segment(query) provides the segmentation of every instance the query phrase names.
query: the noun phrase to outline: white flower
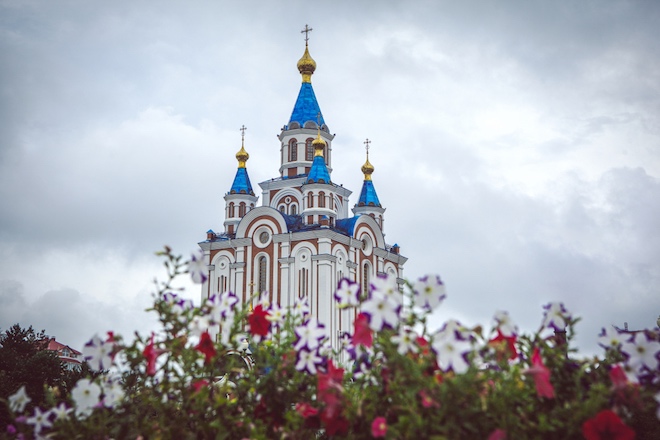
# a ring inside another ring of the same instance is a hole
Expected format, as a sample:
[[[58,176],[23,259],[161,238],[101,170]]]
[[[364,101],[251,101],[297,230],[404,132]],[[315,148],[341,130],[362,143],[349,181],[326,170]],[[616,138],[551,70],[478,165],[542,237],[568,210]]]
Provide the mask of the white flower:
[[[566,327],[566,321],[570,319],[571,317],[570,313],[567,310],[562,303],[553,302],[543,307],[546,309],[543,322],[541,327],[551,327],[558,331],[563,331]]]
[[[319,347],[321,339],[323,339],[325,335],[324,326],[315,319],[311,318],[304,324],[295,328],[295,333],[299,338],[294,348],[296,350],[301,350],[304,346],[309,350],[314,350]]]
[[[464,372],[468,369],[469,365],[464,357],[471,351],[471,345],[469,341],[462,340],[455,338],[445,336],[433,339],[432,346],[437,355],[437,360],[439,367],[445,371],[449,370],[451,368],[456,374],[460,374]]]
[[[303,349],[299,350],[297,354],[298,360],[294,368],[299,371],[306,371],[313,375],[316,374],[317,370],[316,366],[322,363],[322,359],[318,356],[316,350],[311,350]]]
[[[202,284],[207,281],[208,277],[208,270],[207,266],[204,262],[204,257],[203,252],[199,251],[191,256],[191,259],[188,263],[188,271],[190,274],[193,282],[197,284]]]
[[[92,339],[85,344],[82,352],[84,360],[87,361],[91,369],[98,370],[108,369],[112,363],[112,353],[113,343],[109,342],[104,342],[96,333]]]
[[[398,287],[396,277],[389,274],[385,276],[378,276],[373,279],[371,283],[371,296],[383,296],[396,305],[402,305],[403,301],[403,296]]]
[[[643,331],[635,334],[632,340],[621,343],[621,350],[629,356],[627,363],[631,368],[637,372],[640,372],[645,367],[652,371],[658,369],[659,363],[656,356],[660,350],[660,343],[656,341],[649,341]]]
[[[108,376],[104,382],[102,388],[104,397],[103,402],[104,406],[111,408],[117,404],[123,399],[124,395],[124,391],[120,383],[120,378],[117,376]]]
[[[54,407],[50,410],[51,414],[53,414],[54,415],[55,421],[68,419],[69,415],[69,413],[73,410],[70,408],[68,408],[64,402],[61,402],[58,406]]]
[[[393,336],[391,339],[396,345],[398,343],[397,350],[400,355],[404,355],[409,352],[416,353],[418,352],[418,347],[416,343],[416,334],[409,329],[403,326],[401,326],[398,334]]]
[[[445,287],[438,275],[426,275],[418,280],[413,287],[414,294],[413,299],[413,305],[431,310],[435,309],[446,298]]]
[[[34,426],[34,433],[39,434],[42,429],[52,427],[52,423],[49,419],[50,411],[42,412],[40,408],[35,407],[34,411],[34,415],[26,420],[27,423]]]
[[[21,413],[24,411],[25,407],[31,400],[27,394],[23,384],[13,395],[9,396],[9,406],[11,410],[16,413]]]
[[[518,331],[517,327],[511,320],[508,312],[504,311],[497,311],[494,316],[494,320],[496,325],[503,337],[512,337],[516,335]]]
[[[276,325],[282,324],[286,317],[286,313],[285,309],[274,303],[273,303],[268,310],[269,314],[266,319]]]
[[[374,291],[369,299],[363,302],[362,307],[362,311],[369,316],[369,325],[372,330],[377,331],[381,331],[385,325],[387,325],[394,328],[400,319],[398,314],[401,308],[401,305],[393,302],[387,296],[380,294]]]
[[[216,323],[221,322],[221,319],[229,316],[233,316],[233,310],[235,305],[238,301],[238,297],[233,293],[228,291],[221,294],[217,294],[210,297],[207,301],[207,305],[209,306],[211,319]]]
[[[192,335],[199,336],[203,333],[209,330],[211,323],[210,316],[198,315],[194,316],[190,323],[190,332]]]
[[[617,331],[608,333],[603,327],[601,334],[598,339],[598,343],[604,348],[609,349],[616,349],[621,346],[622,342],[621,334]]]
[[[291,309],[291,315],[298,317],[303,317],[310,313],[310,308],[306,297],[301,299],[297,299],[294,303],[293,307]]]
[[[85,418],[89,416],[96,405],[98,405],[100,397],[102,391],[100,386],[88,379],[81,379],[76,384],[71,393],[72,398],[76,406],[76,414],[80,417]]]
[[[334,296],[340,308],[358,306],[359,304],[359,297],[360,285],[346,278],[341,279],[335,292]]]

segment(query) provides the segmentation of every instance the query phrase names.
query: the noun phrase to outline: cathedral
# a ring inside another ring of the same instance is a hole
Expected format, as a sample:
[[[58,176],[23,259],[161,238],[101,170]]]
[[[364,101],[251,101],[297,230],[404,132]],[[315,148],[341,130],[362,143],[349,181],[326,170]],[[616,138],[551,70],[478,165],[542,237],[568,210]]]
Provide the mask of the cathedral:
[[[316,98],[311,81],[317,65],[310,55],[307,36],[310,29],[305,26],[305,51],[297,66],[302,78],[302,84],[289,119],[279,135],[280,161],[279,176],[259,183],[261,190],[261,206],[257,206],[258,199],[250,180],[247,167],[249,156],[245,146],[245,128],[241,128],[242,134],[241,148],[236,155],[238,166],[232,185],[225,195],[225,219],[223,232],[208,231],[206,240],[200,243],[208,269],[208,280],[202,285],[202,300],[217,292],[234,291],[244,303],[262,293],[282,307],[291,306],[297,298],[307,298],[312,313],[324,326],[335,346],[342,332],[352,332],[356,310],[338,310],[333,294],[340,279],[347,278],[359,283],[364,290],[373,277],[386,274],[395,277],[402,283],[403,266],[408,259],[401,255],[399,246],[387,244],[384,237],[384,208],[379,201],[372,176],[374,168],[369,161],[369,140],[366,141],[366,161],[361,168],[364,178],[358,201],[349,212],[349,197],[352,192],[332,180],[333,140]]]

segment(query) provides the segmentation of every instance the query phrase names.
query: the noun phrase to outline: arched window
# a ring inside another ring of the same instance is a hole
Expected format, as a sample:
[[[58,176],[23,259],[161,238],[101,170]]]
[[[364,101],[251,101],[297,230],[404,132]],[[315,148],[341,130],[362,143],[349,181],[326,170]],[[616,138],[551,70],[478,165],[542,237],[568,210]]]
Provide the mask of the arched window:
[[[325,208],[325,194],[324,192],[320,192],[318,196],[318,206],[322,208]]]
[[[299,275],[299,297],[300,299],[305,298],[308,294],[309,269],[304,268],[300,270]]]
[[[297,161],[297,151],[298,153],[297,140],[295,139],[291,139],[289,143],[289,161],[292,162]]]
[[[290,208],[291,214],[292,215],[296,215],[297,213],[297,206],[295,205],[291,205],[291,210]]]
[[[239,217],[243,217],[245,216],[245,212],[246,206],[244,202],[241,202],[239,206]]]
[[[313,206],[313,196],[311,192],[309,193],[308,194],[308,208],[312,208]]]
[[[312,138],[308,138],[306,141],[306,145],[305,152],[306,150],[305,156],[305,160],[308,161],[312,161],[314,156],[314,149],[312,144],[313,140]]]
[[[362,283],[361,290],[363,295],[367,294],[368,295],[370,291],[370,267],[368,263],[364,263],[363,268],[362,279]]]
[[[258,260],[258,291],[260,294],[268,290],[267,279],[267,260],[265,256],[261,256]],[[272,295],[269,300],[272,302]]]
[[[285,213],[285,207],[284,205],[280,205],[279,207],[279,211],[282,213]]]
[[[235,215],[235,206],[233,202],[229,204],[229,213],[228,217],[231,218],[233,218]]]

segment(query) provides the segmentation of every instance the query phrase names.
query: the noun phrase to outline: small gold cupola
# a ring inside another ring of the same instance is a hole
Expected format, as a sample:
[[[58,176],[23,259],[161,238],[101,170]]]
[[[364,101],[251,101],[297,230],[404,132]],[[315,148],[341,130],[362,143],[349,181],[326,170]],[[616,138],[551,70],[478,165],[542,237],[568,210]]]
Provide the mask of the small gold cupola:
[[[324,150],[327,144],[326,143],[321,137],[320,134],[320,130],[317,134],[317,137],[313,140],[312,145],[315,151],[314,156],[324,156]]]
[[[249,158],[249,154],[247,152],[244,147],[244,133],[247,127],[243,126],[241,128],[242,135],[241,148],[236,154],[236,158],[238,161],[238,167],[240,168],[244,168],[246,167],[246,163]]]
[[[316,69],[316,63],[309,53],[308,46],[308,41],[309,39],[308,34],[313,30],[307,26],[309,25],[305,25],[305,29],[300,32],[306,34],[305,39],[305,51],[303,55],[297,63],[297,67],[302,76],[303,83],[311,83],[311,77]]]
[[[364,180],[371,180],[371,175],[374,171],[374,167],[373,166],[369,161],[369,144],[372,142],[368,139],[363,143],[365,143],[366,147],[366,161],[362,167],[361,166],[361,170],[364,174]]]

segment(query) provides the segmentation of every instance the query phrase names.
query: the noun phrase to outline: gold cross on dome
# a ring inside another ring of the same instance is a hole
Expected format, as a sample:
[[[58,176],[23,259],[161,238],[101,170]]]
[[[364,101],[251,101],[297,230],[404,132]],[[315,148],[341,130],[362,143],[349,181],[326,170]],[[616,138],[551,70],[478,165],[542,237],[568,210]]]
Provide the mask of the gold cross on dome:
[[[305,29],[301,31],[301,33],[305,33],[305,39],[306,45],[309,39],[309,37],[308,34],[314,29],[310,28],[306,23],[305,28]]]

